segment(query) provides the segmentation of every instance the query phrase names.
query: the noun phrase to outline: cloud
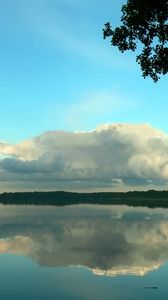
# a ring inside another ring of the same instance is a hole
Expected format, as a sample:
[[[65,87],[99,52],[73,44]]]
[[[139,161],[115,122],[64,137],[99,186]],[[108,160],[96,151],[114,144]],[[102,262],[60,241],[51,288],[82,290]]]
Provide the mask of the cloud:
[[[50,183],[56,188],[60,186],[64,188],[69,187],[76,188],[95,188],[99,187],[108,188],[112,188],[116,186],[119,189],[125,185],[133,186],[166,185],[168,177],[168,135],[146,124],[139,125],[125,124],[106,124],[98,127],[94,130],[83,132],[49,131],[42,134],[30,140],[26,140],[19,144],[0,144],[0,151],[1,157],[0,166],[1,182],[10,182],[15,181],[25,183],[32,182],[41,184],[41,189],[51,187]]]

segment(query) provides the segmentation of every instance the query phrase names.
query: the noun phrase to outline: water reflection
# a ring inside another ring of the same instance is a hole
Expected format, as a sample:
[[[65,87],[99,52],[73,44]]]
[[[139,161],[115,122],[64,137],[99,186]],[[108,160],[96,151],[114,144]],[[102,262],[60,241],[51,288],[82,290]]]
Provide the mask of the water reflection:
[[[125,206],[76,206],[60,208],[42,207],[8,207],[0,206],[0,253],[11,253],[25,255],[30,257],[42,266],[54,267],[71,266],[85,266],[92,270],[93,274],[115,276],[119,274],[125,274],[144,275],[149,272],[158,268],[168,260],[168,210],[157,209],[153,210],[146,208],[129,208]]]

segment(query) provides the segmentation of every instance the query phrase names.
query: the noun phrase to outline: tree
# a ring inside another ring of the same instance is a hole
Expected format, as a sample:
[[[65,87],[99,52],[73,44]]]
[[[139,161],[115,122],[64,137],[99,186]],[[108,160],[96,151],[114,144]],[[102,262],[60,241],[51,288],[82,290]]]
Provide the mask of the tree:
[[[135,51],[137,47],[142,49],[140,54],[136,56],[136,60],[140,66],[142,71],[142,74],[144,78],[148,76],[152,78],[154,82],[157,82],[161,74],[165,75],[168,71],[168,0],[127,0],[127,4],[123,5],[121,10],[122,14],[121,20],[122,24],[120,27],[117,27],[113,30],[109,22],[105,24],[105,28],[103,29],[104,39],[107,37],[111,37],[111,44],[118,47],[118,49],[122,52],[129,50]],[[142,48],[140,46],[141,43]]]

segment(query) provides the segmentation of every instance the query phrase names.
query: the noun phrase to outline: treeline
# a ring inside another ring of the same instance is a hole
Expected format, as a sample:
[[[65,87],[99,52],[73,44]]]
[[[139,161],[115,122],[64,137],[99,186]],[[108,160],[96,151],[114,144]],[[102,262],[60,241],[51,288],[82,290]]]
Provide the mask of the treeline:
[[[85,204],[118,205],[140,206],[144,206],[152,208],[159,207],[168,208],[168,191],[159,191],[151,190],[149,191],[144,191],[120,192],[108,192],[86,193],[80,193],[59,191],[49,192],[24,192],[8,193],[4,193],[0,194],[0,204],[31,205],[48,205],[59,206],[79,204]]]

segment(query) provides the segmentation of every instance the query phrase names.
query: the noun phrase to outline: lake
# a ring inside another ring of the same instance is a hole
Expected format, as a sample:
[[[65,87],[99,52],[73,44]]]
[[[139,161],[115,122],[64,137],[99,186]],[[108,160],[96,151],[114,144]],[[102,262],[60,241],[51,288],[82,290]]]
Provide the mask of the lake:
[[[0,298],[4,300],[37,299],[81,300],[142,299],[166,299],[168,295],[168,209],[162,209],[136,208],[124,206],[110,206],[84,205],[60,207],[6,206],[0,205]]]

